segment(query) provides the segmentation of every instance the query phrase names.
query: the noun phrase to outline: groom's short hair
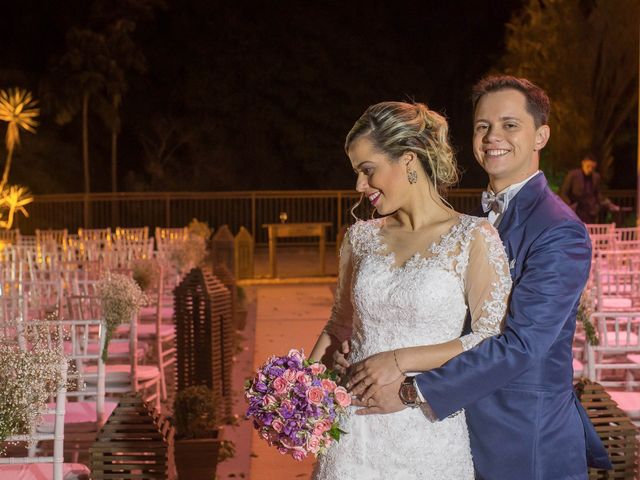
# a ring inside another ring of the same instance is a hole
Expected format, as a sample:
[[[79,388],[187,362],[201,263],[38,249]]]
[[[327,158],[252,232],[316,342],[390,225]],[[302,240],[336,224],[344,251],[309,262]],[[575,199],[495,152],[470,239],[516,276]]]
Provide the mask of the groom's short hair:
[[[492,92],[510,89],[514,89],[523,93],[526,99],[526,103],[527,111],[533,116],[534,122],[536,128],[547,124],[550,112],[550,102],[549,98],[544,90],[530,81],[524,78],[519,78],[507,75],[492,75],[483,78],[475,84],[472,90],[472,100],[474,112],[480,98],[486,94]]]

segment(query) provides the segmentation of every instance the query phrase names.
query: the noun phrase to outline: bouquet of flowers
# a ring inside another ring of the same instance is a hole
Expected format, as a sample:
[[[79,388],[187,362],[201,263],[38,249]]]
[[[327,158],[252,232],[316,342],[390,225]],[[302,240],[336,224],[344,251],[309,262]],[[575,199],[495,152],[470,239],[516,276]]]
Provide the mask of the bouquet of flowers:
[[[296,460],[301,460],[311,453],[316,456],[324,452],[334,440],[338,441],[342,432],[338,425],[339,418],[351,403],[351,397],[345,388],[336,384],[336,375],[319,362],[310,363],[306,360],[303,351],[293,349],[285,356],[273,356],[257,370],[254,378],[246,383],[245,397],[249,404],[247,415],[253,422],[261,437],[271,445],[277,447],[281,454],[289,454]]]

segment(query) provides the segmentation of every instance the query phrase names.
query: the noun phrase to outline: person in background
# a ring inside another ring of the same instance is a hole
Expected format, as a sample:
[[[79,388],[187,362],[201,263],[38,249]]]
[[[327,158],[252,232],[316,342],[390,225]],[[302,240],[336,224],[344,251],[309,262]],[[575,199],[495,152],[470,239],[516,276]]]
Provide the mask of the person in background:
[[[596,172],[597,162],[594,155],[590,153],[582,155],[581,168],[575,169],[568,172],[564,180],[559,193],[560,197],[564,200],[582,221],[587,224],[591,224],[598,223],[599,214],[602,208],[606,208],[610,211],[615,212],[619,211],[620,207],[616,205],[602,194],[600,190],[601,179],[600,175]]]

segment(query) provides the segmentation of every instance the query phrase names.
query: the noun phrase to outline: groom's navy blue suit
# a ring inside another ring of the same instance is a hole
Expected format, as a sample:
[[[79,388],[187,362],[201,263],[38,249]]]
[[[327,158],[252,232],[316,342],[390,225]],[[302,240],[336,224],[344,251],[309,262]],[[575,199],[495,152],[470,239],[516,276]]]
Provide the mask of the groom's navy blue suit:
[[[591,246],[585,226],[565,204],[548,187],[544,174],[540,173],[531,179],[510,202],[498,228],[509,258],[513,287],[503,333],[454,358],[441,367],[416,376],[417,385],[439,419],[465,407],[477,478],[485,480],[536,480],[587,479],[587,465],[610,469],[609,457],[573,390],[572,347],[577,307],[590,270]]]

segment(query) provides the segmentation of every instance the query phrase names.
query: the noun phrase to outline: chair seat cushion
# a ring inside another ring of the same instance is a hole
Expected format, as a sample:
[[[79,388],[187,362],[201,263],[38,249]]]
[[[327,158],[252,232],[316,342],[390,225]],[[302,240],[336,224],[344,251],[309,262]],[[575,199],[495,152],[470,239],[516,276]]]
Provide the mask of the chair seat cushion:
[[[156,306],[151,306],[149,307],[141,307],[139,314],[141,319],[146,320],[156,319]],[[161,319],[169,319],[173,318],[174,311],[173,307],[161,307]]]
[[[131,370],[131,366],[128,364],[120,364],[116,365],[105,365],[105,370],[106,374],[105,379],[107,385],[112,384],[124,384],[130,382]],[[160,376],[160,372],[157,366],[149,365],[138,365],[137,369],[138,379],[140,381],[147,381]],[[85,371],[86,379],[87,384],[93,384],[97,383],[97,366],[88,366]]]
[[[53,479],[53,463],[43,463],[41,464],[26,464],[0,465],[0,480],[49,480]],[[81,464],[65,463],[63,466],[63,480],[89,480],[90,471],[85,465]]]
[[[108,347],[108,358],[125,357],[129,355],[129,343],[120,341],[119,342],[111,341]],[[141,359],[145,356],[148,350],[148,345],[145,343],[138,343],[138,358]],[[96,354],[99,348],[98,343],[91,343],[87,345],[88,354]],[[66,354],[71,354],[73,348],[71,342],[65,342],[64,347]]]
[[[96,431],[96,405],[95,401],[81,401],[77,402],[67,402],[65,407],[66,411],[64,419],[65,421],[65,432],[75,432],[80,433]],[[44,433],[53,433],[53,430],[55,418],[55,414],[48,414],[43,416],[43,421],[38,427],[38,431]],[[105,401],[104,410],[104,420],[106,421],[117,406],[117,402]],[[50,403],[48,407],[54,409],[56,403]]]
[[[611,396],[611,397],[623,411],[633,418],[640,418],[640,392],[636,391],[607,391]]]
[[[138,338],[142,338],[155,337],[156,333],[156,327],[155,323],[139,323],[137,327]],[[161,338],[170,338],[175,336],[175,326],[172,324],[162,324],[160,327],[160,332]],[[122,337],[127,337],[130,328],[128,324],[124,324],[119,326],[116,331],[116,335]]]

